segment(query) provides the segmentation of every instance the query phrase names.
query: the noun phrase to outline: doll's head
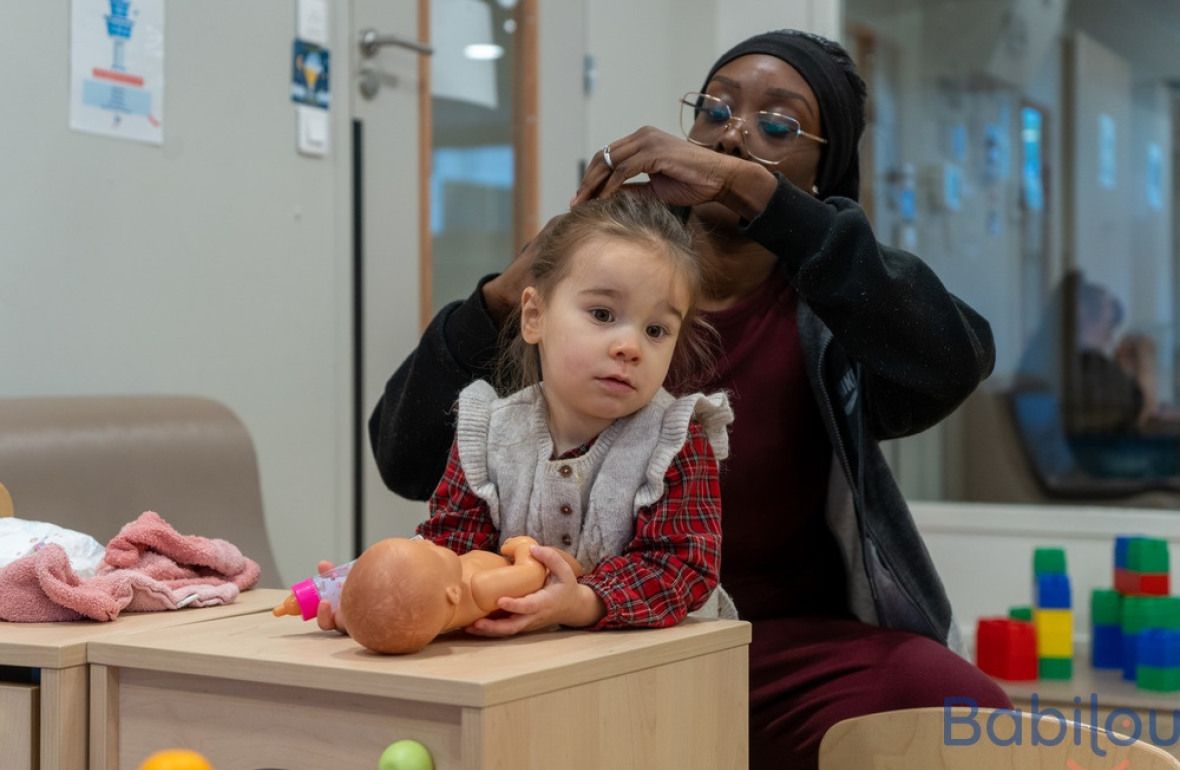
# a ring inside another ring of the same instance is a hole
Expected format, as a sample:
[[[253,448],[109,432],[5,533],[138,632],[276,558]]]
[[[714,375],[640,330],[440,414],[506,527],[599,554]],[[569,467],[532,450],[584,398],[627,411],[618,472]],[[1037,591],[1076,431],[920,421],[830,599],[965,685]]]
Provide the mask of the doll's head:
[[[341,594],[340,610],[346,621],[348,632],[361,646],[381,653],[411,653],[423,648],[449,626],[462,595],[462,567],[458,556],[452,551],[426,540],[390,538],[378,542],[366,549],[351,568]]]
[[[586,397],[605,403],[613,398],[616,419],[640,409],[662,385],[674,390],[687,383],[690,374],[701,375],[709,359],[707,341],[710,330],[698,317],[696,309],[702,286],[702,268],[689,231],[667,206],[651,197],[623,192],[605,199],[592,200],[576,207],[541,234],[531,272],[531,285],[523,292],[518,319],[507,325],[520,331],[500,360],[500,386],[507,392],[543,382],[547,399],[557,390],[604,387],[604,395],[594,391]]]

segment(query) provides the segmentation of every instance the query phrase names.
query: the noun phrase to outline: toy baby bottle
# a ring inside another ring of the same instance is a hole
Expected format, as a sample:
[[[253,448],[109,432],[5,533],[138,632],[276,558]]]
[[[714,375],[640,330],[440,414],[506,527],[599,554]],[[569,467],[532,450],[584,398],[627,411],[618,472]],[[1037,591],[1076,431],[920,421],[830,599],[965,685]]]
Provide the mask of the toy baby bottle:
[[[274,617],[300,614],[303,620],[310,620],[316,617],[318,605],[322,601],[327,600],[334,611],[338,607],[342,588],[349,572],[355,561],[351,561],[337,566],[326,572],[292,584],[290,595],[272,610]]]

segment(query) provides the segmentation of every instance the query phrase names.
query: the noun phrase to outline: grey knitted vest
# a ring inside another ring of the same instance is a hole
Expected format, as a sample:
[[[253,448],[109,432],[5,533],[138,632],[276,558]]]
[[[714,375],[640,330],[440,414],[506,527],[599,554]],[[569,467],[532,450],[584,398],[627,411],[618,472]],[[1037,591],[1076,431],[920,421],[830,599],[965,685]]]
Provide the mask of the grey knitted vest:
[[[728,456],[727,427],[734,417],[724,393],[676,398],[661,389],[646,407],[613,423],[600,434],[589,451],[578,458],[552,461],[553,447],[546,420],[546,409],[540,386],[527,388],[501,399],[487,382],[475,381],[459,394],[456,439],[460,461],[471,489],[488,504],[491,519],[500,532],[501,542],[516,535],[529,535],[542,543],[566,549],[589,569],[608,557],[620,554],[634,535],[635,518],[640,508],[651,505],[664,495],[664,475],[687,440],[689,424],[695,418],[704,430],[718,461]]]

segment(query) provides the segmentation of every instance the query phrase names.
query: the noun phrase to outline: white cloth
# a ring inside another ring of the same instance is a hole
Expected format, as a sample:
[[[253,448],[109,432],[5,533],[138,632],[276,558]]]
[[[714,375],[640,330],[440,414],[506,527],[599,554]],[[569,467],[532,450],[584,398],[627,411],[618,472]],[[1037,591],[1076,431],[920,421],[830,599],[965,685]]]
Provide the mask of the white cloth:
[[[57,544],[65,551],[71,567],[80,578],[93,577],[105,554],[105,547],[89,535],[64,528],[54,524],[11,517],[0,518],[0,568],[7,565],[50,543]]]

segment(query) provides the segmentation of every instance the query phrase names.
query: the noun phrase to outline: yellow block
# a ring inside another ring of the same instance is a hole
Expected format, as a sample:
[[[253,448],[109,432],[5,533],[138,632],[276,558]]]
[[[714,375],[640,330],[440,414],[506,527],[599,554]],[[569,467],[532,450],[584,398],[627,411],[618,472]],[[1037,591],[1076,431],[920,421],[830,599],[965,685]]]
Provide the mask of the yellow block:
[[[1038,657],[1065,658],[1073,658],[1072,609],[1034,609],[1033,616],[1036,634]]]

